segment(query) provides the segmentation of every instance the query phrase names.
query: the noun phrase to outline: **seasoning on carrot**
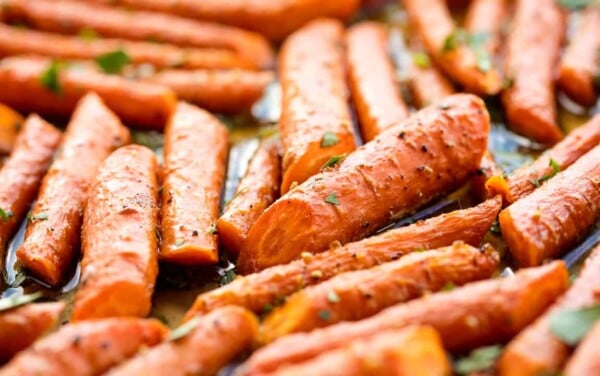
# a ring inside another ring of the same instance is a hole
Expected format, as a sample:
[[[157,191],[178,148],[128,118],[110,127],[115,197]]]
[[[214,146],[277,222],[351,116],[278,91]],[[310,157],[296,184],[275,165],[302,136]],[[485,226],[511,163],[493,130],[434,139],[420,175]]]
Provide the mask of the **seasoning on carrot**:
[[[600,373],[600,360],[597,355],[598,348],[600,348],[600,322],[598,322],[579,345],[571,358],[568,362],[564,371],[564,376],[580,376],[595,375]]]
[[[471,189],[477,198],[483,200],[494,195],[489,195],[486,189],[486,183],[491,177],[496,176],[503,176],[503,171],[496,163],[492,154],[488,149],[484,155],[481,161],[478,169],[475,176],[471,180]]]
[[[19,129],[24,120],[21,115],[4,104],[0,103],[0,155],[6,155],[10,154],[16,141]]]
[[[466,15],[465,29],[472,34],[485,36],[482,47],[484,51],[488,53],[491,59],[499,49],[502,36],[502,29],[508,13],[508,5],[506,0],[472,0]]]
[[[217,233],[216,222],[218,218],[220,197],[224,180],[228,147],[228,130],[216,117],[201,109],[180,101],[165,131],[165,137],[161,218],[162,240],[160,256],[162,260],[186,264],[215,264],[218,260]]]
[[[408,84],[413,101],[418,108],[422,108],[437,102],[454,93],[454,89],[452,85],[440,71],[433,64],[430,60],[429,55],[423,52],[415,52],[412,56],[412,61],[409,67],[409,77]]]

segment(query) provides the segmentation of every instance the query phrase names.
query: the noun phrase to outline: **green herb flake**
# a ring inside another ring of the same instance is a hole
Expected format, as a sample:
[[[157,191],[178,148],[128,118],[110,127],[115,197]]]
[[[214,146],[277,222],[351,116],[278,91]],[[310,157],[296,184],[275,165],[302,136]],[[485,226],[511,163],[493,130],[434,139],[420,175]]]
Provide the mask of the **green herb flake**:
[[[574,346],[578,343],[600,318],[600,304],[576,310],[565,310],[552,314],[549,319],[549,328],[552,334],[568,345]]]
[[[446,52],[453,51],[461,45],[466,43],[468,39],[469,34],[464,29],[458,28],[446,37],[443,43],[442,52]]]
[[[37,300],[43,296],[42,292],[35,292],[37,293],[22,295],[16,295],[9,297],[0,299],[0,311],[4,311],[16,308],[23,305],[33,302]]]
[[[98,56],[95,60],[98,66],[105,72],[111,74],[115,74],[120,73],[123,69],[130,61],[129,57],[123,50],[119,49],[112,52],[109,52]]]
[[[236,279],[236,275],[235,270],[231,269],[227,270],[221,274],[219,282],[220,287],[230,283]]]
[[[454,283],[450,281],[449,281],[442,287],[441,291],[451,291],[455,289],[456,287]]]
[[[461,375],[465,375],[477,372],[485,371],[491,369],[502,352],[502,347],[499,345],[481,347],[470,352],[468,356],[455,361],[454,368],[457,373]]]
[[[44,212],[33,215],[28,215],[27,218],[30,222],[48,220],[49,216],[49,214],[45,212]]]
[[[321,147],[330,147],[335,145],[339,143],[339,140],[337,136],[334,132],[328,131],[326,132],[325,132],[322,138],[321,145]]]
[[[339,162],[345,158],[346,154],[344,154],[340,155],[332,156],[321,168],[321,170],[323,170],[329,167],[333,167],[334,166]]]
[[[501,230],[498,219],[497,221],[496,219],[492,224],[490,228],[490,231],[493,233],[498,235],[501,234]]]
[[[83,41],[89,42],[98,39],[99,35],[97,34],[95,30],[86,27],[86,28],[81,29],[78,34],[80,39],[85,40]]]
[[[185,240],[183,239],[179,239],[175,242],[175,246],[178,247],[182,246],[185,242]]]
[[[273,311],[275,305],[268,303],[264,305],[262,309],[263,314],[267,314]]]
[[[340,203],[337,197],[336,193],[332,192],[326,197],[324,201],[333,205],[340,205]]]
[[[414,64],[418,67],[422,69],[425,69],[430,67],[431,66],[431,62],[429,57],[426,53],[420,52],[416,52],[418,53],[413,53],[412,58]]]
[[[200,316],[196,316],[178,327],[170,332],[166,339],[169,341],[176,341],[185,337],[191,332],[195,329],[200,322],[201,318]]]
[[[331,318],[331,312],[328,310],[322,310],[318,312],[318,317],[323,321],[329,321]]]
[[[335,304],[340,302],[340,298],[335,291],[330,291],[327,295],[327,299],[329,303]]]
[[[476,59],[476,63],[477,67],[480,71],[485,73],[491,70],[492,68],[492,61],[490,55],[484,50],[480,48],[478,48],[474,50],[474,51]]]
[[[557,2],[561,7],[572,10],[578,10],[586,8],[592,2],[589,0],[557,0]]]
[[[1,218],[3,222],[8,222],[8,221],[13,215],[12,211],[8,210],[3,210],[5,209],[0,208],[0,220]]]
[[[554,159],[550,158],[549,163],[549,165],[552,169],[554,174],[555,174],[561,171],[561,168],[559,164]]]
[[[60,83],[59,73],[62,68],[62,64],[57,61],[52,61],[44,71],[40,77],[40,84],[47,89],[52,92],[56,94],[60,94],[62,90]]]

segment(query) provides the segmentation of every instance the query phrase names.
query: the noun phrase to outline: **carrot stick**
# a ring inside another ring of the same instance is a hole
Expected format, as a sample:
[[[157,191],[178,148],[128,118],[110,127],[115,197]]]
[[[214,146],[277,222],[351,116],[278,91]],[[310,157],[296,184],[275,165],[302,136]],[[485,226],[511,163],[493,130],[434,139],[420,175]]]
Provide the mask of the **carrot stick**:
[[[492,155],[488,149],[484,155],[480,163],[479,169],[477,171],[475,176],[471,180],[471,189],[478,198],[483,200],[491,197],[495,196],[495,193],[488,194],[486,187],[486,183],[491,177],[496,176],[502,176],[503,172],[501,168],[497,165]]]
[[[473,0],[469,6],[466,16],[465,27],[468,32],[475,34],[485,35],[484,48],[491,56],[497,53],[500,47],[502,28],[508,13],[508,5],[506,0]]]
[[[83,209],[87,198],[88,188],[95,176],[101,163],[114,149],[129,142],[129,133],[116,116],[105,106],[97,95],[89,93],[79,102],[65,133],[59,156],[55,159],[43,180],[37,201],[30,215],[24,241],[17,251],[18,261],[38,278],[53,286],[59,285],[75,258],[79,243]]]
[[[485,150],[489,128],[489,117],[482,100],[472,95],[463,94],[451,97],[414,115],[396,127],[391,128],[344,159],[336,170],[320,173],[283,196],[261,215],[250,231],[238,259],[238,268],[244,274],[270,266],[288,262],[298,257],[303,252],[323,252],[336,240],[342,244],[363,238],[416,209],[434,198],[460,187],[477,168]]]
[[[501,201],[498,196],[475,207],[444,214],[404,227],[394,229],[372,237],[321,253],[304,257],[304,259],[268,268],[258,273],[240,277],[225,286],[200,294],[185,316],[186,321],[198,313],[206,313],[224,305],[237,305],[245,307],[257,313],[262,313],[269,307],[300,289],[325,281],[339,274],[350,271],[366,269],[389,261],[396,260],[406,254],[421,249],[432,249],[450,245],[456,241],[461,240],[470,245],[478,246],[496,218],[501,206]]]
[[[419,109],[440,101],[455,92],[452,85],[440,71],[427,60],[427,63],[419,66],[413,62],[410,63],[409,72],[409,79],[408,83],[414,103]]]
[[[362,22],[350,28],[346,37],[350,88],[354,105],[358,113],[363,139],[366,142],[371,140],[385,129],[398,123],[408,117],[408,109],[402,98],[399,87],[397,86],[395,73],[388,49],[388,32],[383,24],[375,22]]]
[[[501,230],[513,258],[519,266],[533,266],[541,264],[545,259],[557,257],[575,245],[587,232],[600,217],[600,149],[599,145],[582,157],[564,172],[559,173],[544,185],[526,197],[516,202],[501,212],[499,218]]]
[[[239,183],[234,197],[227,205],[223,213],[216,223],[220,242],[232,255],[237,255],[246,238],[248,232],[256,220],[265,209],[274,202],[278,195],[280,178],[279,142],[275,137],[262,140],[256,152],[250,161],[245,175]]]
[[[410,254],[400,259],[364,270],[344,273],[314,286],[306,288],[290,296],[283,305],[267,316],[263,322],[259,343],[266,344],[291,333],[306,332],[318,328],[332,325],[342,321],[356,321],[373,315],[385,308],[395,304],[417,298],[431,292],[438,291],[448,284],[457,285],[491,277],[498,267],[499,258],[496,252],[484,252],[463,243],[456,243],[452,246],[429,251]]]
[[[24,120],[22,116],[7,106],[0,103],[0,154],[9,155],[12,150],[16,141],[19,129]]]
[[[433,294],[416,300],[391,307],[370,318],[355,322],[343,323],[306,333],[299,333],[285,337],[255,352],[244,364],[239,372],[240,376],[267,373],[285,364],[295,364],[314,357],[324,351],[328,351],[342,347],[355,340],[369,337],[377,333],[398,329],[412,325],[431,325],[439,333],[445,348],[451,351],[463,351],[467,349],[508,340],[543,312],[568,286],[568,272],[563,261],[556,261],[543,266],[519,271],[513,277],[476,282],[448,292]]]
[[[600,360],[597,355],[598,348],[600,348],[600,322],[598,322],[578,346],[574,354],[568,362],[564,371],[564,376],[583,376],[599,374],[600,372]]]
[[[286,193],[292,185],[300,184],[313,175],[332,157],[353,151],[355,144],[351,118],[346,100],[343,41],[343,24],[332,20],[317,20],[305,26],[288,38],[281,49],[279,66],[282,95],[282,110],[279,125],[283,149],[283,179],[281,187],[282,194]]]
[[[209,113],[199,108],[180,102],[175,113],[168,124],[165,133],[162,206],[161,213],[162,240],[160,256],[162,260],[186,264],[212,264],[218,261],[216,222],[218,218],[220,196],[224,180],[228,147],[228,130],[223,124]]]

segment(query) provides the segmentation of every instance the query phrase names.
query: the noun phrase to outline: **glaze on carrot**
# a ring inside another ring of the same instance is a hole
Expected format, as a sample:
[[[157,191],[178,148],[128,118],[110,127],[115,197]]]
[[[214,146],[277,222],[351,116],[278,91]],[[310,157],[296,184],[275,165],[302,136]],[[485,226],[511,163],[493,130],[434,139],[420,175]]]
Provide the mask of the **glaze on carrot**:
[[[59,154],[55,159],[43,180],[37,200],[30,214],[24,241],[17,251],[17,258],[21,265],[38,278],[53,286],[58,286],[63,280],[69,268],[76,257],[76,251],[79,244],[82,219],[82,212],[86,202],[89,188],[103,160],[114,150],[120,146],[129,142],[129,132],[112,112],[108,109],[97,95],[89,93],[80,101],[67,127]]]
[[[417,108],[422,108],[440,101],[455,92],[453,86],[439,70],[429,62],[429,57],[426,64],[419,66],[413,62],[410,63],[409,70],[409,77],[408,84],[413,102]]]
[[[563,374],[566,376],[582,376],[595,375],[600,373],[600,360],[597,355],[598,348],[600,348],[600,322],[597,322],[579,345],[571,358],[567,364]]]
[[[472,0],[466,13],[465,29],[472,34],[478,34],[486,36],[483,42],[483,49],[492,56],[499,51],[502,35],[502,29],[508,13],[508,5],[506,0]]]
[[[0,155],[6,155],[10,154],[16,141],[19,129],[24,120],[22,116],[4,104],[0,103]]]
[[[478,199],[484,200],[496,194],[488,195],[486,188],[486,183],[491,177],[496,176],[503,176],[503,171],[496,163],[492,155],[488,149],[484,155],[480,163],[480,165],[475,175],[471,180],[471,190],[475,195]]]

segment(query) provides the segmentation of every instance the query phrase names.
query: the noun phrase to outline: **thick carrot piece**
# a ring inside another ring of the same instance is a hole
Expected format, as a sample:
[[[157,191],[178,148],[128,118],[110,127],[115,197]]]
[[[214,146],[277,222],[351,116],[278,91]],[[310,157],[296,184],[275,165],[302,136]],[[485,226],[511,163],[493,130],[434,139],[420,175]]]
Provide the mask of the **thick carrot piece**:
[[[154,375],[159,376],[164,375],[166,369],[171,376],[184,375],[210,376],[215,374],[224,366],[249,349],[255,337],[258,326],[258,320],[252,313],[242,308],[229,306],[219,309],[204,317],[200,318],[192,331],[183,338],[173,341],[165,342],[135,357],[107,373],[110,376]]]
[[[500,49],[501,36],[502,28],[508,13],[508,5],[506,0],[473,0],[469,6],[466,16],[465,25],[465,29],[472,34],[476,34],[485,35],[485,39],[483,43],[484,50],[492,56]]]
[[[450,351],[463,351],[467,349],[506,341],[516,334],[545,310],[568,286],[568,272],[563,261],[557,261],[540,267],[519,271],[513,277],[476,282],[448,292],[433,294],[416,300],[391,307],[370,318],[355,322],[337,324],[328,328],[318,329],[308,333],[299,333],[285,337],[255,352],[244,365],[241,375],[259,374],[271,371],[285,364],[297,363],[314,357],[323,352],[344,346],[351,341],[369,337],[379,332],[398,329],[412,325],[430,325],[438,331],[446,349]]]
[[[2,154],[6,155],[10,154],[16,141],[19,129],[24,120],[22,116],[15,111],[1,103],[0,104],[0,155]]]
[[[425,107],[440,101],[446,97],[453,94],[455,91],[452,85],[438,69],[430,63],[422,66],[418,66],[412,61],[409,70],[410,71],[408,84],[414,104],[419,108]]]
[[[415,250],[437,248],[450,245],[459,240],[474,246],[479,246],[484,236],[489,230],[501,207],[501,200],[498,196],[475,207],[456,211],[428,219],[402,228],[391,230],[364,240],[347,244],[341,247],[283,265],[268,268],[258,273],[238,278],[224,286],[199,295],[193,305],[186,314],[186,320],[198,313],[205,313],[226,305],[239,305],[259,313],[277,304],[280,300],[302,288],[322,282],[344,272],[366,269],[398,258]]]
[[[33,375],[37,374],[63,376],[68,375],[92,376],[101,374],[117,364],[134,355],[142,348],[155,345],[161,341],[166,333],[166,328],[156,320],[149,320],[134,318],[119,318],[113,319],[95,320],[73,324],[68,324],[52,334],[36,342],[33,346],[14,357],[5,367],[0,369],[0,375],[4,376],[13,375]]]
[[[263,213],[252,228],[238,260],[238,269],[245,274],[270,266],[288,262],[296,258],[303,252],[324,252],[332,242],[345,243],[363,238],[418,208],[432,199],[460,187],[477,168],[485,150],[489,131],[489,116],[482,100],[474,95],[463,94],[450,97],[439,103],[417,113],[396,127],[389,129],[345,158],[336,170],[320,173],[283,196]]]
[[[260,343],[266,344],[291,333],[300,332],[307,332],[316,328],[328,326],[344,321],[356,321],[373,315],[385,308],[401,302],[417,298],[430,292],[438,291],[448,284],[457,285],[488,278],[498,269],[499,257],[495,251],[484,252],[463,243],[456,243],[450,247],[407,255],[399,260],[386,263],[369,269],[344,273],[317,285],[303,289],[289,297],[284,304],[266,317],[261,328]]]
[[[276,200],[279,191],[280,173],[279,142],[277,138],[270,137],[262,140],[256,152],[250,161],[245,175],[239,183],[234,197],[227,205],[217,223],[217,227],[220,243],[227,249],[230,254],[237,255],[245,240],[250,229],[262,212]]]
[[[165,133],[162,204],[161,215],[162,240],[160,258],[166,261],[187,264],[215,264],[218,260],[217,234],[216,225],[219,213],[219,204],[225,173],[228,148],[228,130],[216,117],[201,109],[180,101],[175,113],[168,124]]]
[[[30,115],[24,124],[17,138],[14,149],[10,157],[0,171],[0,208],[8,217],[0,220],[0,257],[4,258],[5,247],[21,223],[35,198],[43,177],[51,163],[53,155],[61,140],[61,132],[36,115]],[[0,261],[0,265],[4,263]]]
[[[417,375],[424,376],[448,376],[452,375],[452,369],[437,332],[429,326],[411,326],[400,330],[388,331],[363,340],[356,341],[341,349],[330,351],[307,361],[296,365],[284,366],[270,374],[274,376],[296,376],[313,375],[330,376],[339,375],[342,369],[345,376],[359,376],[382,375],[407,376]]]
[[[513,258],[519,266],[533,266],[541,264],[545,259],[557,257],[575,245],[587,232],[600,217],[600,146],[597,146],[582,157],[565,171],[561,172],[541,187],[526,197],[517,201],[500,213],[499,221],[503,237],[507,244]]]
[[[600,322],[598,322],[586,336],[578,346],[575,352],[567,364],[563,374],[566,376],[584,376],[600,374],[600,360],[597,355],[600,347]]]
[[[143,128],[163,129],[176,104],[176,96],[171,90],[162,86],[132,81],[115,75],[108,75],[95,72],[87,69],[65,68],[59,71],[57,75],[58,88],[55,92],[41,83],[42,77],[52,71],[52,65],[50,61],[45,59],[8,58],[0,61],[0,85],[3,89],[0,93],[0,101],[8,104],[23,112],[36,112],[46,115],[67,117],[72,113],[78,102],[87,92],[92,91],[98,94],[110,109],[116,113],[124,122]]]
[[[59,317],[65,306],[63,302],[53,302],[49,303],[38,303],[25,305],[5,312],[0,312],[0,364],[4,363],[16,354],[31,345],[35,340],[58,324]]]
[[[103,160],[115,149],[129,142],[129,132],[118,119],[103,103],[97,95],[90,93],[81,100],[67,127],[61,147],[60,155],[55,159],[43,180],[37,201],[31,213],[23,244],[17,251],[18,262],[43,281],[53,286],[59,285],[77,255],[75,253],[79,244],[83,210],[88,194],[88,190]]]
[[[479,199],[484,200],[490,197],[492,197],[496,194],[488,194],[486,187],[486,183],[491,177],[503,175],[503,171],[496,163],[492,154],[488,149],[484,155],[481,161],[478,169],[475,176],[471,180],[471,190]]]
[[[346,37],[349,80],[353,102],[358,114],[363,140],[366,142],[371,140],[388,127],[396,125],[403,120],[408,117],[408,109],[402,98],[389,52],[388,45],[388,33],[386,28],[383,24],[375,22],[363,22],[350,28]]]

